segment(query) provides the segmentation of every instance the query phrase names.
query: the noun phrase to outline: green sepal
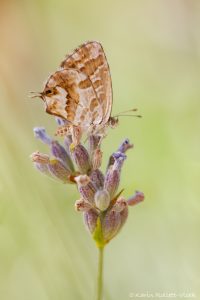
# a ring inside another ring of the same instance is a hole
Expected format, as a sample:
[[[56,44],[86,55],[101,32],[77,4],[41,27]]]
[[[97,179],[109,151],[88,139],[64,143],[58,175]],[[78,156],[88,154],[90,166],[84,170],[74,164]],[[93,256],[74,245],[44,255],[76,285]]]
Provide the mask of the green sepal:
[[[105,240],[104,242],[102,230],[101,221],[100,217],[98,217],[95,230],[94,231],[92,236],[95,241],[98,248],[103,248],[105,246],[106,242]]]

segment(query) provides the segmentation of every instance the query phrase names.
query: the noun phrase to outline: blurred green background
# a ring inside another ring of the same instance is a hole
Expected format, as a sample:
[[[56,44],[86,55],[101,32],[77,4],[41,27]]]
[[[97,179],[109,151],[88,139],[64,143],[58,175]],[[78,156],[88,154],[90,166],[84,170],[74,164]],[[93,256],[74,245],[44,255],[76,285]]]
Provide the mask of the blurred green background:
[[[55,131],[56,126],[52,116],[45,114],[42,102],[38,99],[29,100],[27,95],[29,91],[40,91],[43,83],[49,74],[55,70],[65,55],[86,40],[98,40],[103,44],[111,69],[114,94],[113,113],[134,107],[138,107],[143,119],[121,118],[119,128],[109,131],[109,138],[105,139],[103,144],[104,156],[104,169],[108,157],[126,136],[135,144],[134,150],[129,152],[122,174],[121,187],[125,188],[125,197],[133,194],[136,189],[143,191],[146,197],[145,202],[131,209],[127,223],[119,235],[107,246],[105,258],[105,300],[123,300],[135,297],[135,293],[194,293],[200,300],[200,271],[199,250],[200,206],[199,202],[200,186],[200,159],[199,155],[200,135],[200,1],[172,0],[76,1],[53,0],[21,1],[1,1],[0,20],[0,135],[1,139],[0,148],[0,300],[36,300],[93,299],[95,286],[97,251],[93,242],[83,226],[82,215],[74,212],[74,202],[79,196],[74,186],[62,185],[41,175],[33,168],[28,155],[37,150],[46,151],[49,150],[33,137],[32,128],[36,126],[45,126],[52,135]],[[141,299],[149,299],[144,295]]]

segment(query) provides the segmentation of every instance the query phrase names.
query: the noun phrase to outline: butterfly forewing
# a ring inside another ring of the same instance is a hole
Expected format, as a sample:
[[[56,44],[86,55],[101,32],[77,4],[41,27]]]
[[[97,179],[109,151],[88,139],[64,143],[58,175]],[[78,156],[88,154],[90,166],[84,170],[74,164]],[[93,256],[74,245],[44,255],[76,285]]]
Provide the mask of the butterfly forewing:
[[[80,84],[80,93],[84,92],[84,90],[89,88],[93,90],[95,95],[98,102],[94,101],[93,102],[94,105],[91,104],[91,100],[83,107],[88,107],[94,120],[95,120],[94,124],[106,124],[111,114],[112,104],[112,89],[111,78],[109,68],[105,54],[102,47],[100,43],[94,41],[92,42],[88,42],[82,45],[78,48],[71,54],[67,56],[61,64],[61,69],[71,68],[79,70],[83,74],[88,78]],[[90,99],[85,99],[85,104],[88,100]],[[98,112],[98,116],[96,115],[96,111]],[[90,111],[92,107],[93,111]]]
[[[70,122],[74,125],[79,125],[86,126],[89,124],[99,124],[101,121],[102,111],[95,93],[90,83],[87,88],[82,89],[82,85],[88,80],[89,80],[85,74],[78,71],[74,69],[63,69],[56,72],[50,76],[46,84],[44,92],[44,98],[46,105],[46,111],[51,114],[62,117]]]

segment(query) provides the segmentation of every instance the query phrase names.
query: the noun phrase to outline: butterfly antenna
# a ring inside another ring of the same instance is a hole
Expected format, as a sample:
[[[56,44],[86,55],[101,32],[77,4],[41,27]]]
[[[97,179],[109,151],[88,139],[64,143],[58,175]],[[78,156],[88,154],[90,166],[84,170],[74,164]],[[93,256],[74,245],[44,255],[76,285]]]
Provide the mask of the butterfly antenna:
[[[29,93],[28,97],[31,98],[38,98],[36,97],[42,98],[42,93],[38,92],[29,92]]]
[[[131,114],[126,114],[131,112],[135,112],[139,109],[135,108],[134,108],[132,109],[118,113],[117,115],[113,116],[115,118],[123,116],[134,117],[136,117],[141,118],[142,116],[141,115]]]
[[[119,114],[113,117],[123,117],[121,116],[126,117],[133,117],[142,118],[142,115],[136,115],[132,114],[134,115],[123,114]]]

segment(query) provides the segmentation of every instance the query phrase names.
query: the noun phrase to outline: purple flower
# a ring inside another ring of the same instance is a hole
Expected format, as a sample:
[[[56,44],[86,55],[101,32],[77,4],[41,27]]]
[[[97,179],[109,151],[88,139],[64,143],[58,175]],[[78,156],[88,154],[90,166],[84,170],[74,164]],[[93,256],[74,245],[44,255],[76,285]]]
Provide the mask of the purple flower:
[[[144,193],[136,191],[134,195],[126,199],[121,194],[123,190],[118,191],[123,164],[127,158],[126,151],[134,147],[127,138],[121,143],[117,150],[110,156],[105,174],[105,177],[100,169],[102,160],[101,142],[102,138],[100,135],[90,135],[88,138],[88,147],[84,146],[80,143],[81,133],[78,126],[73,126],[72,130],[65,135],[64,140],[64,145],[48,136],[44,128],[40,127],[34,128],[35,137],[39,139],[49,147],[51,156],[37,152],[32,153],[31,158],[35,167],[42,173],[52,178],[64,183],[75,183],[81,198],[75,202],[75,210],[83,213],[86,227],[92,235],[98,247],[102,247],[118,234],[126,221],[128,214],[128,207],[133,206],[144,200]],[[59,126],[66,126],[66,121],[57,117],[57,122]]]

